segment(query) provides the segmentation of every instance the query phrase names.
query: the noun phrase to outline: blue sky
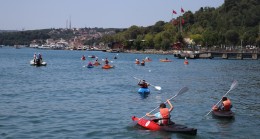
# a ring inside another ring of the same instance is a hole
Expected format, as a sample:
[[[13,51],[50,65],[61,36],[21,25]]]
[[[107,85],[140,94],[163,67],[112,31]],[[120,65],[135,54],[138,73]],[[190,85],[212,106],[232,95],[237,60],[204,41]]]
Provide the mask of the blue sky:
[[[66,28],[66,21],[71,18],[71,23],[72,27],[80,28],[85,27],[121,28],[127,28],[133,25],[142,26],[146,27],[147,26],[153,25],[158,21],[169,21],[173,17],[179,16],[181,7],[186,11],[191,10],[193,13],[201,7],[220,7],[224,2],[224,0],[0,0],[0,30],[23,30],[21,29],[30,30],[36,29],[57,28]],[[179,14],[173,15],[171,10],[174,10]]]

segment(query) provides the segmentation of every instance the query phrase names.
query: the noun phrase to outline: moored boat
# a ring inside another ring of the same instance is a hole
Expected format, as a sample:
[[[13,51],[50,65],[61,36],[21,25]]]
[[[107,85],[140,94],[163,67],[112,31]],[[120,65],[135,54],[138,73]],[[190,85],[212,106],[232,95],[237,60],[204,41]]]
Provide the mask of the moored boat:
[[[157,131],[163,131],[170,132],[181,133],[185,134],[196,135],[197,133],[197,129],[193,128],[190,128],[184,125],[176,124],[172,122],[168,125],[161,125],[163,126],[158,125],[155,121],[151,120],[149,120],[142,118],[138,118],[134,116],[132,118],[133,121],[137,122],[138,125],[146,129]]]
[[[223,118],[230,119],[234,118],[234,113],[230,110],[231,111],[226,111],[222,110],[224,111],[220,110],[213,110],[212,112],[212,116],[218,118]]]

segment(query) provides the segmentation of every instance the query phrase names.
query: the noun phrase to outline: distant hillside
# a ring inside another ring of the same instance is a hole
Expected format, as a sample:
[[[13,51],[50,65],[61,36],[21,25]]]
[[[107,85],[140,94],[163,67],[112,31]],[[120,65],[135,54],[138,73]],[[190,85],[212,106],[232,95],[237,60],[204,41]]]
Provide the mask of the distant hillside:
[[[56,40],[60,40],[61,38],[67,41],[67,42],[75,40],[76,37],[77,39],[77,43],[82,44],[91,44],[91,45],[101,38],[104,34],[108,34],[110,35],[116,33],[114,32],[119,32],[124,29],[106,28],[108,29],[100,28],[82,28],[78,29],[45,29],[37,30],[17,31],[4,31],[0,32],[0,45],[9,45],[13,46],[14,45],[28,45],[33,42],[38,44],[40,45],[46,43],[46,40],[49,39]]]
[[[194,13],[190,11],[185,12],[182,16],[172,20],[168,22],[159,21],[152,26],[147,27],[143,27],[133,26],[129,28],[123,32],[118,33],[113,36],[107,36],[103,37],[103,42],[108,42],[115,41],[122,44],[126,49],[135,49],[140,50],[149,48],[166,50],[171,49],[174,43],[180,42],[182,49],[188,45],[200,45],[204,47],[223,46],[234,46],[241,45],[241,41],[243,46],[247,45],[251,45],[260,46],[260,39],[259,35],[260,31],[260,9],[259,0],[225,0],[225,3],[221,6],[217,8],[207,7],[202,7]],[[188,42],[183,40],[186,38],[190,38],[194,41],[190,44],[185,44]],[[180,24],[182,25],[180,29]]]

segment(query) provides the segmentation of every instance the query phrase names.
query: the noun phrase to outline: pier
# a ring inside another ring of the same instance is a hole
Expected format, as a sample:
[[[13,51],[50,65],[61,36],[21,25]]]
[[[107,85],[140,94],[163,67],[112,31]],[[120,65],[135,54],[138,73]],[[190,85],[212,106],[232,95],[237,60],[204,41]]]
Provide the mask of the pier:
[[[198,58],[214,58],[231,59],[235,59],[239,60],[248,59],[257,60],[259,57],[260,53],[256,51],[246,52],[247,51],[237,52],[225,52],[213,51],[210,51],[206,52],[198,53]]]
[[[260,53],[259,50],[255,49],[256,50],[251,50],[235,51],[237,50],[231,51],[200,51],[194,52],[188,51],[184,51],[181,53],[175,54],[174,53],[175,57],[181,58],[185,58],[186,57],[190,59],[198,59],[196,58],[203,59],[211,59],[215,58],[230,59],[235,59],[239,60],[248,59],[256,60],[260,57]]]

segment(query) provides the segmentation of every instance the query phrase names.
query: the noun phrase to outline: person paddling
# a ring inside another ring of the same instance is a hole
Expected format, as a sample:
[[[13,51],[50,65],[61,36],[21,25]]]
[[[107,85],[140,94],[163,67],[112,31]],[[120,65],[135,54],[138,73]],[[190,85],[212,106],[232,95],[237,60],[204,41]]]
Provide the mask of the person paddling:
[[[142,60],[141,65],[144,66],[145,66],[145,60]]]
[[[141,88],[148,88],[149,84],[144,80],[140,80],[138,84]]]
[[[160,125],[168,125],[170,122],[170,113],[174,108],[169,99],[168,98],[167,102],[170,106],[170,108],[166,108],[166,104],[165,103],[161,103],[159,108],[159,112],[158,112],[154,114],[146,113],[146,116],[153,118],[159,119],[159,121],[157,123]]]
[[[95,66],[96,64],[96,66],[101,64],[97,61],[99,60],[97,58],[94,63]]]
[[[105,59],[105,63],[107,66],[109,62],[107,58]]]
[[[91,61],[90,63],[89,61],[88,66],[91,66],[92,68],[93,65]]]
[[[135,63],[137,64],[140,64],[139,58],[138,60],[137,58]]]
[[[37,56],[35,52],[34,55],[34,63],[36,63]]]
[[[82,60],[86,60],[85,55],[82,55],[82,59],[81,57]]]
[[[213,108],[213,110],[217,111],[215,110],[226,111],[230,111],[232,107],[232,103],[231,103],[230,99],[226,98],[228,97],[223,97],[222,100],[222,104],[219,106],[214,105]]]

